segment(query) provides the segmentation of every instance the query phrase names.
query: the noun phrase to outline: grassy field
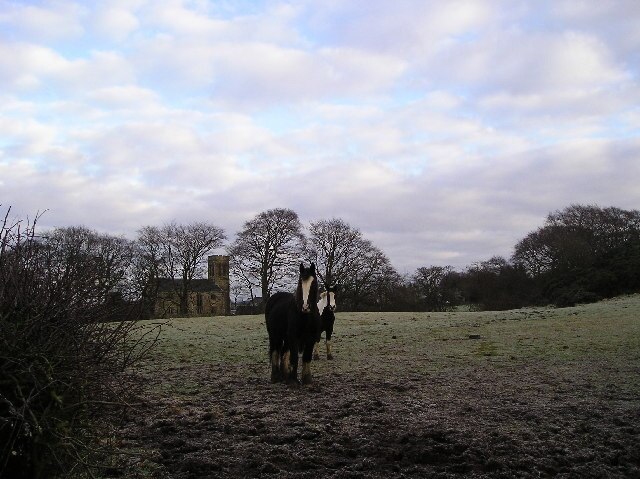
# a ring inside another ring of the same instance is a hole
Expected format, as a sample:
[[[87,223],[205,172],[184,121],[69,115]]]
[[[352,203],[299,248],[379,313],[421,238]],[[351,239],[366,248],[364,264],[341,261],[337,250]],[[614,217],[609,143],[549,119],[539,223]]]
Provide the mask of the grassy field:
[[[146,329],[162,324],[160,339],[142,372],[148,377],[148,400],[156,406],[143,418],[127,426],[123,433],[131,444],[154,450],[157,477],[185,478],[212,477],[303,477],[451,477],[473,475],[480,477],[640,477],[640,356],[640,294],[588,305],[561,309],[531,308],[501,312],[413,313],[337,313],[333,345],[335,360],[313,362],[314,385],[297,389],[269,382],[266,329],[263,316],[197,318],[147,322]],[[179,439],[175,442],[163,440],[163,428]]]
[[[559,364],[577,361],[602,361],[612,365],[638,364],[640,360],[640,294],[573,308],[544,309],[532,308],[500,312],[414,313],[337,313],[336,333],[333,338],[333,347],[339,360],[334,362],[319,361],[313,366],[319,382],[325,374],[343,373],[347,374],[355,368],[359,371],[373,369],[378,376],[382,370],[391,374],[400,367],[406,372],[429,372],[474,365],[478,367],[488,364],[494,366],[539,360]],[[263,315],[251,316],[195,318],[148,322],[146,328],[161,325],[162,331],[148,366],[153,369],[193,365],[219,364],[264,366],[265,379],[268,373],[267,354],[268,342]],[[633,381],[639,378],[630,377],[627,382],[631,388]]]

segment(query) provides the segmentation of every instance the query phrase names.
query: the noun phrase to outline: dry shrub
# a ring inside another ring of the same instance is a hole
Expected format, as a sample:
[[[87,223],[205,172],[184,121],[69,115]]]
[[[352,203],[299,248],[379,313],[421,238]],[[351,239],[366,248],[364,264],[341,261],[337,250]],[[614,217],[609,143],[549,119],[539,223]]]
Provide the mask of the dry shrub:
[[[0,238],[0,477],[33,478],[91,476],[112,459],[114,451],[109,441],[103,439],[109,426],[115,423],[135,401],[138,379],[126,372],[145,352],[152,341],[134,340],[139,301],[125,301],[121,293],[116,294],[117,287],[126,283],[126,270],[113,267],[128,262],[126,241],[98,234],[82,228],[59,230],[48,236],[38,238],[35,233],[37,218],[31,222],[10,220],[8,210],[1,225]]]

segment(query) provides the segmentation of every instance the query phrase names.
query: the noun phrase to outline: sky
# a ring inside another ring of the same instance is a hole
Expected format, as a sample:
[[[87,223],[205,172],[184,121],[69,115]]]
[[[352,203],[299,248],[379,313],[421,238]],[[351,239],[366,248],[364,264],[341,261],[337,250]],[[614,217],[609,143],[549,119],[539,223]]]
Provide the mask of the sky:
[[[184,0],[44,1],[31,2],[0,0],[0,209],[22,219],[46,210],[39,223],[43,228],[84,225],[98,231],[133,238],[142,226],[205,221],[224,228],[230,242],[245,222],[271,207],[295,210],[303,223],[341,217],[385,252],[399,273],[410,274],[420,266],[449,265],[459,269],[497,255],[509,258],[517,241],[543,224],[547,214],[576,203],[640,209],[640,2],[636,0],[507,0],[378,0],[222,1]]]

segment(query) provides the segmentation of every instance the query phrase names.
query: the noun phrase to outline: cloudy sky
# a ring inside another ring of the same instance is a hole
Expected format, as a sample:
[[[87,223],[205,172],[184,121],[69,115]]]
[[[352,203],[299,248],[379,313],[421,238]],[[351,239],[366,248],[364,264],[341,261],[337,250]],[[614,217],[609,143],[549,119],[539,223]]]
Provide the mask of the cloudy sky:
[[[40,223],[45,226],[85,225],[97,230],[132,237],[141,226],[206,220],[224,228],[231,240],[243,223],[267,208],[286,207],[296,211],[303,222],[340,217],[356,227],[385,252],[400,272],[411,273],[417,266],[449,264],[459,268],[494,255],[510,256],[515,242],[543,223],[546,213],[577,203],[640,209],[640,4],[637,0],[459,1],[394,0],[206,1],[202,0],[26,1],[0,0],[0,203],[22,218],[48,209]]]

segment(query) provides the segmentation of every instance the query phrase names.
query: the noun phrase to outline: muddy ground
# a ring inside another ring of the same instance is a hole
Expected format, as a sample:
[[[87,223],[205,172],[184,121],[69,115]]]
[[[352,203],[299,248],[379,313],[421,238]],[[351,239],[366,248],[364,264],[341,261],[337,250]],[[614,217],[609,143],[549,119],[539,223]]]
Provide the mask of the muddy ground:
[[[226,364],[178,367],[149,379],[153,383],[179,383],[191,378],[191,390],[181,395],[148,397],[149,406],[122,430],[122,438],[132,446],[144,446],[152,451],[151,459],[157,464],[153,476],[180,479],[219,477],[353,477],[572,477],[576,478],[640,477],[640,398],[610,382],[604,388],[592,386],[592,378],[620,377],[621,370],[609,371],[606,364],[563,365],[555,368],[533,364],[448,370],[430,374],[412,374],[409,366],[399,361],[398,375],[377,374],[374,367],[348,375],[336,373],[318,377],[312,386],[297,388],[269,383],[267,364],[237,367]],[[640,369],[623,372],[638,375]]]
[[[143,460],[119,477],[175,479],[266,477],[271,478],[424,478],[491,477],[640,478],[640,294],[590,306],[563,309],[523,310],[498,313],[338,313],[333,351],[336,359],[313,362],[314,384],[297,388],[271,383],[263,317],[203,318],[168,322],[148,366],[140,372],[146,379],[145,405],[135,412],[116,435],[124,451],[143,451]]]

